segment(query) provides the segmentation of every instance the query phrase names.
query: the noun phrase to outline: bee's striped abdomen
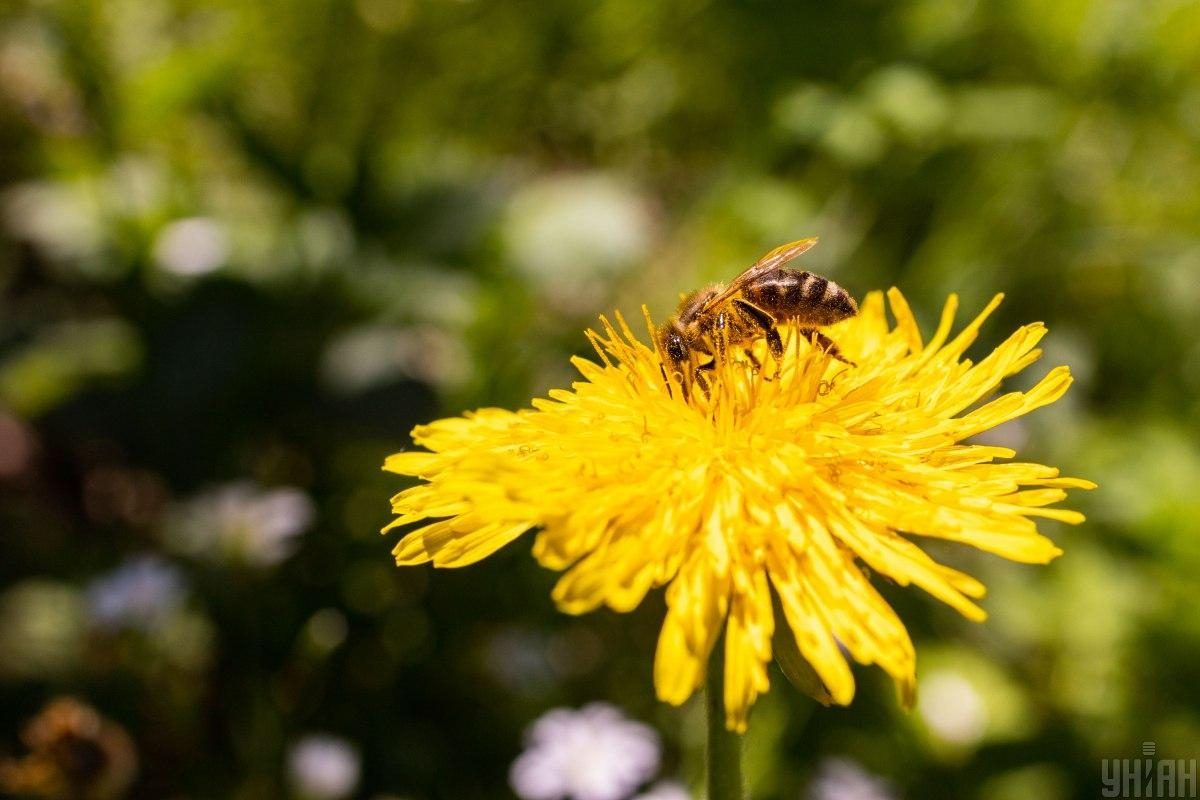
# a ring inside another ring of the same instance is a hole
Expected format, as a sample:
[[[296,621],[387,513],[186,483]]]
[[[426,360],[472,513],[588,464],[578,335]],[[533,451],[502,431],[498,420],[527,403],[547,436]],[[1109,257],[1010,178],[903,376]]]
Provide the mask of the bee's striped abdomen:
[[[780,269],[763,276],[745,288],[743,294],[749,302],[769,313],[778,321],[793,320],[810,325],[828,325],[857,313],[857,305],[847,291],[825,277],[808,272]]]

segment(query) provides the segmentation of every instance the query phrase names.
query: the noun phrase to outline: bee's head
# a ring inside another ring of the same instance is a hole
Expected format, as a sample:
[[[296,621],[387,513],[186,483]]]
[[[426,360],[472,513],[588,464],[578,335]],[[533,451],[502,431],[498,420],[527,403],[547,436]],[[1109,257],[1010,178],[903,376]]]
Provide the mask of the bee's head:
[[[661,355],[667,359],[673,364],[678,365],[688,360],[688,346],[686,334],[677,321],[673,320],[663,326],[659,334],[659,342]]]

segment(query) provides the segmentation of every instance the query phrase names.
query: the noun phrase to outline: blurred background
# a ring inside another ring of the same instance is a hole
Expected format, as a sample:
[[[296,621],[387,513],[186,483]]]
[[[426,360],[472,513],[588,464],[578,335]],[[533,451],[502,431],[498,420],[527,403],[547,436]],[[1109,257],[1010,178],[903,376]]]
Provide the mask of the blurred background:
[[[815,234],[822,242],[804,261],[856,293],[899,285],[928,329],[951,291],[970,314],[998,290],[1008,294],[979,351],[1024,321],[1048,322],[1047,356],[1016,387],[1065,362],[1079,379],[1065,400],[990,436],[1102,487],[1071,502],[1090,516],[1082,527],[1044,526],[1067,554],[1045,569],[951,549],[936,553],[987,582],[989,622],[976,627],[925,596],[884,587],[916,638],[923,700],[906,715],[879,670],[859,670],[861,692],[852,709],[819,709],[773,672],[773,690],[755,708],[747,754],[756,798],[1095,798],[1104,758],[1135,758],[1151,740],[1162,758],[1200,758],[1200,441],[1200,4],[1183,0],[727,2],[400,0],[7,0],[0,11],[0,780],[14,796],[190,798],[505,798],[526,727],[550,709],[606,701],[655,731],[659,777],[696,785],[702,709],[668,709],[654,701],[649,669],[662,608],[659,596],[633,614],[558,615],[526,538],[469,571],[396,570],[379,530],[402,483],[378,468],[415,424],[484,404],[514,407],[572,378],[567,356],[588,350],[582,330],[611,308],[668,314],[680,291],[735,274],[775,244]]]

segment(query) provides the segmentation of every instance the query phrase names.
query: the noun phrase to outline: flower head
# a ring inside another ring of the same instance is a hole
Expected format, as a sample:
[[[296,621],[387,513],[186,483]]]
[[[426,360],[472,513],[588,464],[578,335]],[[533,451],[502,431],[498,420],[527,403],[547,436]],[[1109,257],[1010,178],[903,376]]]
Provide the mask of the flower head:
[[[89,612],[96,625],[105,629],[137,628],[146,631],[160,629],[186,602],[186,584],[179,569],[157,555],[144,555],[131,560],[114,570],[92,581],[87,590]]]
[[[841,758],[829,758],[822,762],[809,788],[809,800],[894,800],[895,795],[888,783],[868,772],[855,762]]]
[[[691,800],[691,795],[686,788],[679,782],[667,780],[658,782],[645,792],[636,796],[633,800]]]
[[[902,585],[914,584],[973,620],[983,620],[983,586],[972,577],[935,561],[916,542],[925,537],[961,542],[1021,563],[1047,563],[1061,551],[1036,529],[1036,517],[1079,523],[1082,514],[1048,507],[1091,482],[1059,476],[1057,468],[1014,461],[1011,448],[965,443],[970,437],[1059,399],[1072,381],[1067,367],[1054,368],[1030,390],[988,398],[1004,379],[1036,361],[1045,328],[1039,322],[1022,327],[977,364],[962,357],[1000,297],[952,339],[957,298],[950,296],[934,336],[926,343],[904,298],[894,289],[887,293],[895,323],[889,326],[882,293],[867,295],[858,315],[825,329],[854,366],[836,360],[791,329],[778,371],[764,347],[717,365],[706,392],[667,379],[658,353],[638,340],[621,318],[591,336],[601,362],[574,360],[584,379],[518,412],[485,409],[415,428],[413,438],[429,452],[403,452],[387,458],[385,469],[425,480],[393,497],[394,527],[428,521],[405,536],[393,551],[398,563],[456,567],[474,563],[537,527],[533,554],[546,568],[565,570],[552,595],[564,612],[581,613],[606,605],[618,611],[632,610],[652,588],[665,585],[668,609],[657,647],[654,676],[659,698],[679,705],[701,685],[710,651],[724,630],[726,724],[741,731],[757,695],[766,690],[774,630],[788,632],[835,702],[849,704],[856,688],[846,657],[886,669],[910,704],[915,686],[915,653],[905,626],[868,580],[864,566]]]
[[[225,559],[255,567],[273,567],[290,557],[298,545],[300,537],[311,525],[314,515],[314,506],[309,496],[299,489],[288,487],[265,489],[250,481],[239,481],[205,491],[180,506],[174,515],[168,534],[168,543],[180,552],[213,560]]]
[[[526,733],[526,749],[512,765],[510,782],[516,794],[525,800],[622,800],[654,775],[659,766],[660,746],[657,734],[649,726],[627,719],[616,707],[603,703],[592,703],[578,710],[560,708],[549,711],[537,720]]]
[[[361,755],[353,743],[336,736],[325,734],[310,734],[292,746],[288,755],[288,769],[290,781],[299,796],[316,800],[337,800],[351,794],[359,783],[361,768]]]

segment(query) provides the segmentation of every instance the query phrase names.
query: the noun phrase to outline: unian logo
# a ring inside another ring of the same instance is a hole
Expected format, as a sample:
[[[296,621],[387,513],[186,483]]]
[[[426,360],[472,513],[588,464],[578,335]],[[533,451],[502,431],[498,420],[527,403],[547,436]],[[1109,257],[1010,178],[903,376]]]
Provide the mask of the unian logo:
[[[1141,757],[1130,759],[1102,759],[1102,797],[1107,798],[1194,798],[1198,798],[1197,759],[1161,759],[1156,757],[1156,746],[1154,742],[1142,742]]]

